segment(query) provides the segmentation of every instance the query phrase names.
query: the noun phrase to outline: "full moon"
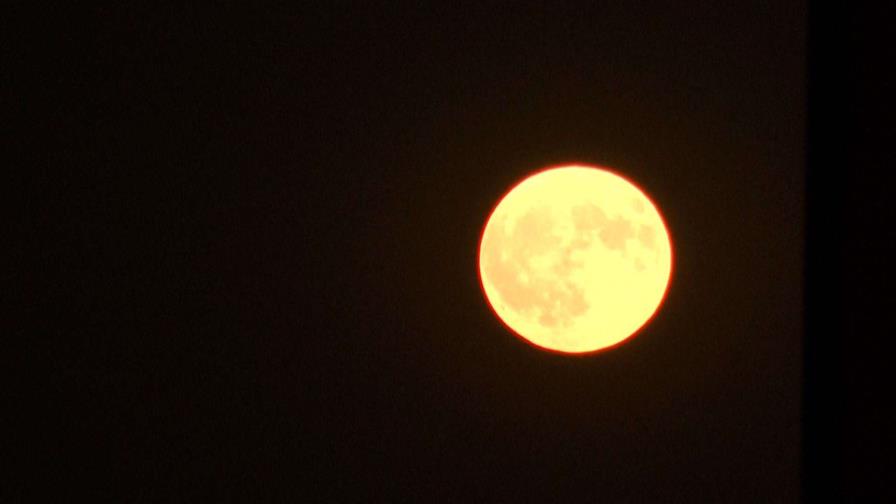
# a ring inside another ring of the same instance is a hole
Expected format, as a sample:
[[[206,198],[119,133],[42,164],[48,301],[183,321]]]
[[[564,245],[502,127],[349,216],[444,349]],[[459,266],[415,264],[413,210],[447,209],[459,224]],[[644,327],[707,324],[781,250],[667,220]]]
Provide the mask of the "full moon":
[[[659,307],[664,297],[672,272],[672,249],[669,234],[658,209],[643,191],[624,177],[602,168],[572,165],[546,169],[530,176],[513,187],[499,202],[486,222],[479,247],[479,272],[483,291],[494,312],[515,333],[538,347],[561,352],[582,353],[600,350],[623,342],[646,324]]]

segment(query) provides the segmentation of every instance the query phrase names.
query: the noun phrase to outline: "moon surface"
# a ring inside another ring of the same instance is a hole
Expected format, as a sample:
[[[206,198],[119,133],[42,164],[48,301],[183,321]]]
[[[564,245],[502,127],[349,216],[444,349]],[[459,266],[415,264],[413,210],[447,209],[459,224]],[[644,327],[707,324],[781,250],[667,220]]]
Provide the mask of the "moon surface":
[[[560,352],[577,353],[591,352],[618,344],[639,330],[653,315],[663,300],[672,272],[672,249],[669,234],[658,209],[642,190],[622,176],[602,168],[571,165],[542,170],[525,179],[510,190],[495,207],[484,228],[479,249],[479,271],[483,291],[495,313],[513,331],[536,346]]]

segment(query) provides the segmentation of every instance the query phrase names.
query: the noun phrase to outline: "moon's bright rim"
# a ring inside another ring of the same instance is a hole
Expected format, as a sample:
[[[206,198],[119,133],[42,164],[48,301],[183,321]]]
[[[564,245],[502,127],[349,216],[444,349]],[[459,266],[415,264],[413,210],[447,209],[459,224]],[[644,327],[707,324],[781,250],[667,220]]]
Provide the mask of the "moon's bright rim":
[[[478,261],[481,288],[491,307],[506,326],[529,343],[541,348],[566,354],[584,354],[612,348],[634,335],[651,320],[664,300],[672,274],[673,253],[667,226],[657,207],[642,189],[622,175],[606,168],[576,164],[551,167],[536,172],[513,186],[492,210],[481,234]],[[623,200],[633,205],[622,205]]]

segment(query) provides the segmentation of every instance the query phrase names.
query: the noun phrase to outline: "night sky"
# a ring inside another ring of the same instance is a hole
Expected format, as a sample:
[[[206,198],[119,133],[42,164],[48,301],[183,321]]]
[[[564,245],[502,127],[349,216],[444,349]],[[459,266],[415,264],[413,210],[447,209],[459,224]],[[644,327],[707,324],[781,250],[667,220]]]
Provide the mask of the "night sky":
[[[826,428],[806,424],[826,407],[816,401],[803,411],[807,319],[805,273],[819,263],[805,262],[807,186],[808,81],[807,12],[804,2],[621,2],[605,7],[569,2],[517,5],[366,7],[303,3],[292,8],[90,8],[85,23],[54,15],[40,31],[61,46],[32,92],[48,122],[41,128],[40,162],[63,172],[29,204],[55,246],[14,249],[43,262],[32,274],[22,311],[35,324],[36,350],[56,371],[35,384],[37,423],[45,432],[26,462],[56,489],[76,484],[119,502],[199,501],[390,502],[797,502],[809,481],[801,458]],[[540,351],[511,334],[490,310],[479,285],[476,257],[481,230],[492,208],[510,187],[535,170],[564,163],[604,165],[624,174],[649,193],[668,223],[674,254],[672,281],[660,313],[635,337],[611,351],[578,358]]]

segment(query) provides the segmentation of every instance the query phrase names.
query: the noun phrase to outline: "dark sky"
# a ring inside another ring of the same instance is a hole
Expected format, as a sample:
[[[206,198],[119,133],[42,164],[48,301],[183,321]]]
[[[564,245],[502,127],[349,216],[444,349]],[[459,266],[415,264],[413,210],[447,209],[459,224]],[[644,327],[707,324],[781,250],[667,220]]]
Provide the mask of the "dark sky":
[[[44,300],[25,309],[42,334],[73,337],[37,343],[58,371],[44,382],[43,418],[72,419],[61,433],[47,434],[46,445],[76,456],[73,464],[38,450],[29,461],[64,486],[75,480],[122,503],[178,500],[404,502],[412,501],[795,502],[800,496],[803,344],[807,87],[807,14],[804,2],[621,2],[605,7],[563,2],[523,6],[347,7],[324,3],[277,10],[223,7],[219,10],[115,7],[89,10],[89,22],[69,24],[61,14],[43,29],[63,47],[32,92],[46,108],[44,163],[64,170],[31,206],[57,246],[36,252],[46,265],[32,287]],[[480,232],[492,207],[513,184],[536,169],[568,162],[608,165],[640,184],[664,212],[675,250],[673,278],[662,310],[637,337],[611,351],[577,359],[540,351],[511,335],[489,310],[477,282],[476,255]]]

